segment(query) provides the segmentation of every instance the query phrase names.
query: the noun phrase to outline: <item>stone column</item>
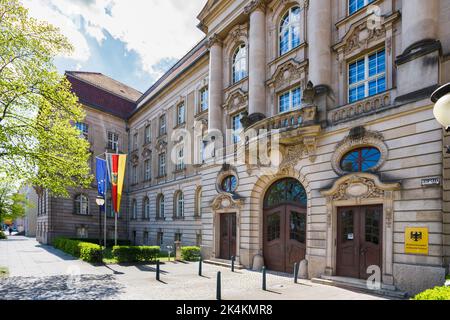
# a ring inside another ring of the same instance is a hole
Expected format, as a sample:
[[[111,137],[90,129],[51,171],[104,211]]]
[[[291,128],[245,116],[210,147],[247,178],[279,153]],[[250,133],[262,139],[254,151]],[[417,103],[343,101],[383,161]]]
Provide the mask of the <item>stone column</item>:
[[[327,0],[316,0],[312,1],[309,1],[309,5],[307,18],[308,22],[308,43],[309,75],[309,79],[315,86],[322,85],[330,86],[331,78],[331,1]]]
[[[249,46],[248,56],[249,64],[249,115],[254,115],[259,114],[266,115],[266,101],[265,84],[266,74],[265,70],[266,62],[266,48],[265,13],[265,1],[261,0],[255,0],[245,7],[245,13],[250,15]]]
[[[411,45],[419,41],[427,39],[436,39],[437,35],[437,26],[439,1],[434,0],[430,1],[416,0],[402,0],[402,51],[404,51]]]
[[[209,95],[208,128],[210,131],[214,130],[218,130],[222,131],[222,114],[223,92],[223,63],[222,42],[217,35],[213,35],[208,41],[208,45],[210,53],[209,70]]]

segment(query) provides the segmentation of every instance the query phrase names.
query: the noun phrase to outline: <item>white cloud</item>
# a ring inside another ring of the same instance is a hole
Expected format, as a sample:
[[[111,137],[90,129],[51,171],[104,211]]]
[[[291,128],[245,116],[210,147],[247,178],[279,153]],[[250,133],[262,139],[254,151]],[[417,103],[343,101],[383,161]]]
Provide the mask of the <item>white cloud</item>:
[[[86,33],[94,38],[100,43],[105,40],[105,30],[115,38],[125,43],[128,50],[135,50],[141,58],[143,71],[156,75],[160,75],[161,71],[154,67],[164,59],[173,57],[180,58],[204,36],[202,32],[196,28],[197,21],[196,17],[207,0],[74,0],[24,0],[24,4],[30,9],[33,16],[44,19],[61,28],[62,32],[67,36],[77,49],[73,58],[81,61],[89,57],[87,43],[82,33],[83,28]],[[81,23],[81,16],[86,23]]]

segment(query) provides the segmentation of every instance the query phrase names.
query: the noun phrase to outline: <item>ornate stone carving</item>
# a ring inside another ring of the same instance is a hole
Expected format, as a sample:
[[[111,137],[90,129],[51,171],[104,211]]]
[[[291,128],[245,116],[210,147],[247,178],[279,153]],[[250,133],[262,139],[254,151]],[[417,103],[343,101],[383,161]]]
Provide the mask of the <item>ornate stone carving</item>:
[[[213,201],[211,202],[211,206],[213,210],[230,209],[239,209],[242,205],[244,202],[243,198],[237,198],[233,197],[233,195],[229,193],[220,193],[219,195],[215,197]]]
[[[256,10],[260,10],[264,12],[265,12],[266,6],[266,0],[252,0],[244,9],[244,13],[248,15],[249,14]]]
[[[315,136],[310,136],[312,137],[304,137],[303,142],[304,145],[306,149],[306,153],[310,160],[310,161],[314,163],[316,159],[316,153],[317,145],[317,141]]]
[[[248,102],[248,93],[244,92],[240,89],[237,90],[232,92],[228,95],[228,96],[223,106],[223,108],[227,109],[228,112],[233,113],[246,106],[247,106]]]
[[[351,53],[353,51],[360,48],[367,49],[370,43],[382,39],[386,35],[386,30],[384,25],[380,24],[376,27],[372,28],[368,28],[367,21],[363,21],[351,31],[344,46],[344,50],[345,54]]]
[[[212,46],[217,45],[222,46],[223,44],[223,42],[219,35],[215,34],[213,34],[207,41],[206,45],[209,50]]]
[[[142,157],[145,159],[150,157],[152,153],[152,151],[148,148],[144,148],[143,152],[142,153]]]
[[[307,107],[312,106],[314,105],[315,91],[313,83],[310,81],[308,81],[308,82],[305,89],[303,90],[302,97],[301,101],[303,105]]]
[[[163,139],[159,139],[157,142],[155,147],[158,152],[161,152],[166,150],[167,146],[167,142]]]
[[[351,129],[349,135],[337,144],[336,149],[332,157],[331,162],[333,168],[336,173],[341,176],[350,173],[345,171],[341,167],[341,160],[344,155],[351,150],[359,147],[368,146],[375,146],[381,153],[380,161],[369,171],[373,172],[377,171],[384,163],[388,156],[388,148],[384,142],[383,143],[384,138],[382,134],[378,132],[372,131],[368,131],[363,127],[358,127]]]
[[[130,160],[133,165],[137,165],[139,161],[139,154],[138,156],[137,152],[133,153],[132,152],[130,159]]]
[[[297,144],[299,145],[288,146],[284,148],[282,146],[281,149],[283,156],[282,161],[280,165],[280,172],[282,172],[287,169],[291,167],[295,167],[298,161],[303,157],[305,147],[301,144]]]
[[[278,67],[267,84],[274,86],[275,90],[281,89],[299,82],[301,83],[301,87],[305,87],[304,83],[305,79],[304,80],[305,74],[304,65],[299,63],[292,59]]]
[[[245,26],[246,25],[239,25],[230,31],[228,35],[229,40],[231,43],[235,43],[241,40],[241,38],[247,38],[248,36],[247,30]]]

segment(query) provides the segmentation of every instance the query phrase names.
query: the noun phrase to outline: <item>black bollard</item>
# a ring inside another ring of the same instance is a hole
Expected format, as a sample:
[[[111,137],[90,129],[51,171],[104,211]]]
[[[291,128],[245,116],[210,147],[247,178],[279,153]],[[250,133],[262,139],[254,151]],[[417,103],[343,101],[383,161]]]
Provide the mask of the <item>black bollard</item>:
[[[234,272],[235,262],[235,256],[232,256],[231,259],[231,271]]]
[[[217,300],[221,300],[221,273],[219,270],[217,273],[217,281],[216,298]]]
[[[159,281],[160,279],[160,262],[161,261],[157,260],[156,265],[156,280]]]
[[[298,267],[297,263],[294,263],[294,283],[297,283],[298,273]]]
[[[198,275],[201,276],[202,276],[202,257],[200,257],[199,262],[199,266]]]
[[[266,291],[266,268],[264,265],[262,268],[262,290]]]

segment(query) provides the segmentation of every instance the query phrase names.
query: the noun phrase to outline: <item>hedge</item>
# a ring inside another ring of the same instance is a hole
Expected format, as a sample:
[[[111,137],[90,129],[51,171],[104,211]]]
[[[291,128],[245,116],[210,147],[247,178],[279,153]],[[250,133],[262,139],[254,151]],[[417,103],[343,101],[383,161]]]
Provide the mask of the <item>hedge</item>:
[[[93,262],[93,263],[102,261],[102,248],[97,244],[95,244],[78,240],[74,240],[60,237],[53,240],[53,245],[54,247],[63,251],[73,256],[81,259],[88,262]]]
[[[120,263],[127,262],[150,262],[154,261],[159,257],[160,253],[160,246],[114,246],[112,252],[113,257]]]
[[[188,261],[198,261],[200,256],[200,247],[192,246],[186,246],[181,248],[181,255],[183,260]]]
[[[89,238],[70,238],[70,240],[74,240],[78,241],[87,242],[95,244],[99,244],[99,239]],[[131,240],[118,239],[117,241],[117,245],[120,246],[130,246],[131,244]],[[113,239],[107,239],[106,244],[107,247],[113,247],[115,244],[115,240]],[[103,243],[103,239],[102,237],[102,241]]]
[[[436,287],[432,289],[429,289],[418,294],[412,299],[415,300],[450,300],[450,287],[444,286],[442,287]]]
[[[4,232],[0,230],[0,240],[6,240],[7,238],[6,234]]]

